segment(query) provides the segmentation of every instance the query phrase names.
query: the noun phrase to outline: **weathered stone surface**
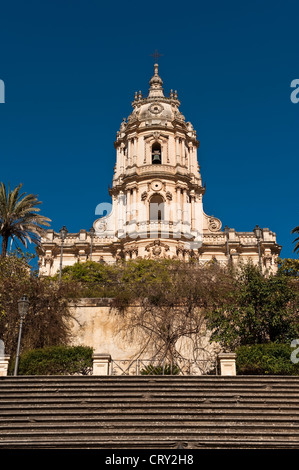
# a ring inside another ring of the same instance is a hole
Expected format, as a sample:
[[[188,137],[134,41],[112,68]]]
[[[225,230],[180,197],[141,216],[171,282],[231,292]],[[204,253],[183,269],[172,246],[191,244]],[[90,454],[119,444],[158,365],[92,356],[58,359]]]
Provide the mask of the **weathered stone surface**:
[[[0,377],[0,448],[84,448],[127,449],[142,448],[146,449],[177,448],[179,444],[189,449],[206,448],[299,448],[299,377],[253,376],[224,377],[220,376],[124,377],[28,377]]]

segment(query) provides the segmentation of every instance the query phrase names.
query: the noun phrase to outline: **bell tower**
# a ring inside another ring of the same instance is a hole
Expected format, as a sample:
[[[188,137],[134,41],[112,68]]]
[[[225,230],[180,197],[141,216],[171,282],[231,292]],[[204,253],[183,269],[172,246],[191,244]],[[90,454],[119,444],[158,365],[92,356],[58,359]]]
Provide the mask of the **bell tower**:
[[[150,257],[147,247],[151,239],[158,239],[159,246],[166,245],[169,256],[176,256],[178,248],[183,242],[185,249],[198,248],[202,242],[203,220],[202,197],[204,193],[197,157],[198,142],[194,128],[190,122],[185,122],[185,118],[179,110],[180,104],[176,91],[171,90],[167,97],[164,93],[157,62],[154,66],[154,74],[150,80],[148,95],[144,97],[140,91],[135,93],[135,98],[132,104],[133,110],[127,119],[123,119],[115,140],[116,160],[112,186],[110,190],[113,206],[112,212],[106,219],[108,232],[125,243],[127,251],[134,245],[133,256]],[[94,225],[96,232],[103,219],[99,219]]]
[[[180,110],[180,102],[176,91],[171,90],[168,94],[164,93],[162,77],[160,77],[158,64],[154,63],[154,73],[149,82],[149,89],[147,93],[136,92],[132,106],[132,113],[122,121],[114,143],[116,154],[116,160],[110,193],[112,204],[100,204],[96,210],[96,214],[103,212],[99,207],[104,205],[108,214],[96,220],[90,230],[81,229],[79,233],[68,233],[62,240],[61,233],[48,230],[38,250],[41,275],[53,275],[64,266],[88,260],[104,263],[113,263],[121,259],[127,260],[138,258],[175,258],[187,261],[194,258],[200,266],[212,261],[226,266],[251,261],[258,265],[263,272],[277,272],[277,261],[281,248],[276,241],[276,234],[267,228],[245,232],[237,232],[234,228],[224,227],[219,219],[204,213],[202,200],[205,192],[202,182],[197,156],[199,142],[192,124],[186,120]]]

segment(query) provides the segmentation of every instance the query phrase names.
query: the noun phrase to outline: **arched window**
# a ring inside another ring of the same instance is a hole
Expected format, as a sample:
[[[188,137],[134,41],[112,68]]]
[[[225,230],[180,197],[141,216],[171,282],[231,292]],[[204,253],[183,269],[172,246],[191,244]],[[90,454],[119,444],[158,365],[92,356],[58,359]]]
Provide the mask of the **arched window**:
[[[164,200],[161,195],[156,194],[155,193],[150,200],[149,211],[149,217],[150,221],[163,221],[164,219]]]
[[[161,146],[158,142],[155,142],[152,146],[152,164],[161,164],[162,161]]]

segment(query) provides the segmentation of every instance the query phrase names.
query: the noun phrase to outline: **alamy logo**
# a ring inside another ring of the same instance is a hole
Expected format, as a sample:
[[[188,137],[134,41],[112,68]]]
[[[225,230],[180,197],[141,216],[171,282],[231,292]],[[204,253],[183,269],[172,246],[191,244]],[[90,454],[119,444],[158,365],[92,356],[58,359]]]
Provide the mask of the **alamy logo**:
[[[95,214],[100,216],[95,226],[95,230],[98,237],[102,238],[114,236],[116,226],[116,231],[118,239],[124,239],[129,238],[133,240],[137,239],[157,238],[160,234],[162,238],[171,238],[180,240],[185,239],[185,248],[196,249],[202,246],[202,233],[196,226],[196,221],[200,221],[200,207],[189,202],[179,203],[152,202],[148,205],[143,202],[136,202],[128,204],[127,197],[123,194],[118,194],[114,207],[112,203],[101,203],[96,206]],[[118,210],[114,214],[114,208]]]
[[[3,103],[1,104],[5,103],[5,86],[4,81],[0,79],[0,104]]]
[[[291,347],[293,348],[297,348],[291,353],[291,361],[295,364],[297,364],[299,361],[299,357],[298,359],[297,355],[299,352],[299,347],[295,347],[299,345],[299,339],[294,339],[291,343]]]
[[[3,359],[5,356],[5,348],[3,340],[0,339],[0,359]]]
[[[299,79],[294,79],[293,81],[292,79],[291,85],[290,83],[291,88],[295,88],[295,90],[293,90],[290,96],[292,103],[297,104],[299,101]]]

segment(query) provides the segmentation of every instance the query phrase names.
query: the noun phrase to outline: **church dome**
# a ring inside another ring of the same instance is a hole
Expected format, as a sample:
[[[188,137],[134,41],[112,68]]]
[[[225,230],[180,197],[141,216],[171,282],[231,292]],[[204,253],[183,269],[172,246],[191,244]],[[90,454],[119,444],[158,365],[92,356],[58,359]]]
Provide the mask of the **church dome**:
[[[154,63],[154,74],[149,81],[150,88],[149,89],[148,96],[144,96],[140,91],[135,93],[135,101],[132,103],[133,109],[132,113],[128,117],[128,125],[127,130],[129,130],[131,124],[136,123],[136,120],[147,125],[155,124],[167,125],[167,122],[172,122],[176,119],[180,121],[184,121],[184,117],[179,110],[180,103],[177,97],[177,92],[172,90],[168,96],[164,96],[163,85],[163,81],[158,72],[158,64]]]
[[[172,121],[174,117],[173,110],[171,104],[164,102],[159,102],[158,100],[153,102],[148,102],[141,105],[139,109],[138,117],[140,121],[147,120],[167,120]]]

